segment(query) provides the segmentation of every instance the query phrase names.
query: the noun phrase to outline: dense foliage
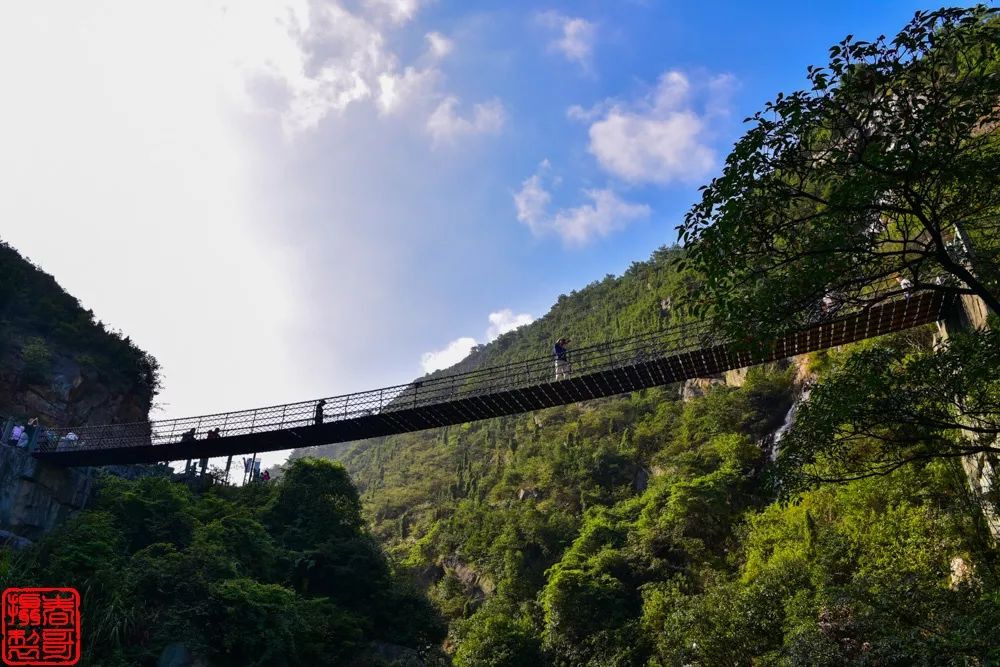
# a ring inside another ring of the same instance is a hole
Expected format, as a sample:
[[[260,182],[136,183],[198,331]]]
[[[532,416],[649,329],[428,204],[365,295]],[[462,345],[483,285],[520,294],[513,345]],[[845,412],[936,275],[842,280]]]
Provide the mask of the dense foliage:
[[[177,641],[218,665],[336,665],[367,652],[373,640],[387,641],[425,652],[441,640],[443,629],[434,612],[421,595],[399,581],[364,527],[357,493],[342,467],[326,461],[302,460],[289,467],[280,483],[233,488],[213,488],[199,494],[159,476],[132,482],[110,477],[103,480],[94,506],[73,518],[3,572],[8,583],[77,586],[83,597],[84,665],[154,665],[165,647]]]
[[[800,473],[832,474],[832,461],[805,461],[794,445],[809,438],[794,427],[779,445],[779,467],[768,462],[773,436],[808,377],[815,398],[798,410],[836,410],[844,395],[835,391],[845,372],[866,367],[874,390],[901,368],[872,362],[876,350],[891,350],[913,359],[935,358],[930,327],[780,365],[751,369],[741,387],[689,382],[686,400],[675,386],[457,427],[303,451],[340,458],[358,482],[374,533],[424,585],[440,610],[451,619],[450,644],[455,665],[480,665],[973,664],[999,659],[990,630],[1000,621],[994,550],[956,459],[922,460],[884,479],[808,486]],[[636,325],[657,326],[659,299],[677,295],[688,280],[672,268],[672,251],[662,251],[617,278],[609,278],[561,299],[548,316],[512,333],[465,364],[503,361],[565,333],[575,337],[574,318],[605,317],[605,329],[596,328],[595,339]],[[962,391],[996,376],[994,364],[976,347],[985,368],[970,365],[963,374],[949,375],[946,361],[939,372]],[[954,430],[946,430],[924,447],[963,444]],[[891,455],[891,445],[868,442],[865,452]],[[860,397],[875,412],[892,407]]]
[[[47,381],[54,351],[67,351],[82,368],[101,377],[113,393],[130,393],[139,397],[142,404],[149,405],[159,387],[158,364],[155,358],[140,349],[126,336],[108,329],[95,319],[92,311],[83,309],[77,299],[65,292],[52,277],[30,263],[6,243],[0,242],[0,356],[12,350],[18,352],[24,363],[21,380],[30,384]]]
[[[898,280],[907,280],[915,288],[977,295],[995,310],[1000,310],[1000,57],[1000,21],[995,8],[980,7],[919,13],[893,40],[880,37],[870,42],[848,38],[831,48],[829,65],[809,68],[810,89],[779,96],[751,119],[751,127],[728,157],[722,174],[710,183],[679,229],[689,251],[688,259],[706,281],[697,303],[730,330],[753,328],[768,334],[811,315],[824,297],[845,303],[871,302],[873,286],[901,292]]]
[[[1000,509],[1000,497],[971,495],[962,456],[974,452],[996,470],[1000,345],[995,333],[955,336],[940,346],[927,327],[733,375],[454,427],[296,452],[277,484],[213,489],[199,496],[163,480],[105,481],[98,501],[21,561],[0,560],[0,573],[9,580],[77,584],[85,594],[89,659],[96,664],[147,664],[178,637],[214,664],[338,664],[357,658],[379,641],[426,649],[444,639],[453,663],[461,667],[541,665],[1000,665],[998,550],[988,522]],[[810,70],[811,91],[780,97],[760,115],[685,223],[686,250],[669,249],[560,299],[546,316],[476,350],[453,371],[544,356],[562,335],[585,344],[668,326],[692,315],[661,307],[699,289],[722,327],[742,326],[763,334],[794,321],[827,294],[843,301],[868,299],[871,285],[904,274],[919,286],[995,300],[999,163],[996,158],[998,23],[991,9],[922,12],[892,42],[846,40],[832,50],[830,67]],[[347,467],[302,458],[308,454],[337,458]],[[402,584],[404,573],[423,588],[423,596]],[[33,350],[34,363],[44,365],[44,350]]]
[[[822,356],[831,371],[798,413],[796,424],[783,442],[782,464],[785,477],[842,479],[886,474],[912,461],[980,454],[1000,456],[1000,375],[1000,331],[986,330],[956,335],[935,348],[929,340],[903,336],[858,346],[849,354],[832,352]]]

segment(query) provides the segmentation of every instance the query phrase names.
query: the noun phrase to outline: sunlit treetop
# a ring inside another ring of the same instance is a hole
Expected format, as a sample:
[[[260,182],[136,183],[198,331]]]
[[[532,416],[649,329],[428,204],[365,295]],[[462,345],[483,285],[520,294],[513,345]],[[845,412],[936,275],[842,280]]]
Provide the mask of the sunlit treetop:
[[[809,89],[777,97],[749,120],[750,128],[728,156],[722,174],[707,185],[679,228],[680,239],[689,249],[686,261],[703,274],[705,290],[694,310],[710,313],[729,329],[772,331],[803,320],[825,297],[840,303],[871,302],[876,290],[894,289],[898,296],[902,279],[914,288],[980,295],[994,310],[1000,309],[1000,143],[1000,20],[996,9],[980,7],[918,12],[898,35],[867,42],[848,37],[831,48],[828,65],[808,68]]]

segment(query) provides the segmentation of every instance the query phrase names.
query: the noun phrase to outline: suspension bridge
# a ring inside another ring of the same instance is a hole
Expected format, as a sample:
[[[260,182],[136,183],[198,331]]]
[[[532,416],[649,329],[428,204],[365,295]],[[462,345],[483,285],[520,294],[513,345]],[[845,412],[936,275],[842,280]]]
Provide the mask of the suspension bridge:
[[[944,319],[954,300],[932,291],[882,301],[850,312],[839,312],[782,334],[765,346],[748,346],[744,342],[717,340],[706,324],[691,323],[668,328],[661,331],[572,350],[569,376],[555,380],[552,355],[521,362],[487,367],[468,372],[441,375],[404,384],[350,394],[262,408],[168,420],[43,430],[33,447],[34,457],[62,466],[90,466],[155,462],[230,456],[328,444],[408,432],[514,414],[626,393],[776,360],[899,331]]]

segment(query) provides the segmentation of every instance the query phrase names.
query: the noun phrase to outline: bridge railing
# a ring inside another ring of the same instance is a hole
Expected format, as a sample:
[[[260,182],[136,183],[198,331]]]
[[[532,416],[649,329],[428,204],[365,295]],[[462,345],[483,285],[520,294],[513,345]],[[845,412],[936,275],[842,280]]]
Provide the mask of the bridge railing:
[[[313,400],[240,411],[166,420],[55,429],[48,429],[39,443],[39,449],[46,451],[161,445],[187,439],[203,440],[218,428],[218,438],[304,427],[412,409],[542,384],[555,381],[554,357],[548,355],[520,362],[486,367],[467,372],[443,375],[394,386]],[[569,377],[590,374],[621,367],[706,344],[709,339],[707,327],[699,323],[687,323],[613,342],[609,341],[569,350]],[[322,420],[317,421],[317,410],[321,400]]]
[[[556,382],[554,356],[546,355],[521,362],[490,366],[471,371],[426,378],[405,384],[313,400],[232,412],[166,420],[46,430],[37,447],[44,451],[60,451],[66,449],[95,449],[160,445],[185,440],[235,436],[301,428],[323,423],[351,420],[430,406]],[[703,322],[687,322],[658,331],[571,349],[568,356],[568,378],[578,377],[626,367],[726,342]]]

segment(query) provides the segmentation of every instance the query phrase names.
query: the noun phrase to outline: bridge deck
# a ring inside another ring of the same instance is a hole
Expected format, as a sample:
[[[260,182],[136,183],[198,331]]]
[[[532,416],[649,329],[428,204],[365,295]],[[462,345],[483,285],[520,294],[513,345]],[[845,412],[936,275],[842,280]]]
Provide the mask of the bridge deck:
[[[46,442],[34,454],[37,458],[66,466],[142,463],[235,455],[319,445],[401,433],[519,413],[658,386],[797,355],[902,330],[942,319],[949,302],[939,293],[925,291],[907,300],[888,301],[858,312],[835,317],[783,335],[762,351],[752,351],[734,343],[707,344],[705,327],[681,327],[613,344],[598,345],[573,352],[571,377],[554,382],[551,357],[513,365],[494,367],[356,394],[325,399],[323,424],[315,423],[316,401],[169,421],[76,428],[79,441]],[[181,441],[181,433],[194,428],[200,439]],[[203,433],[218,427],[220,437],[204,440]]]

